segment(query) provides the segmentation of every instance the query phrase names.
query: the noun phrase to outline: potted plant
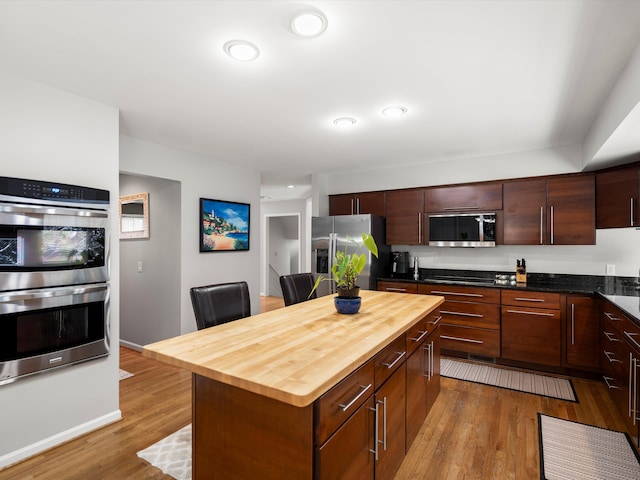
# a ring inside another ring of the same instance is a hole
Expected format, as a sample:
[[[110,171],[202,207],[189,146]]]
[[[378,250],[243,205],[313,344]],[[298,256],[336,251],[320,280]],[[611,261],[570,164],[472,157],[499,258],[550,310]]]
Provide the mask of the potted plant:
[[[333,280],[338,294],[335,300],[336,308],[340,313],[355,313],[360,309],[361,299],[359,292],[360,287],[357,284],[358,277],[366,265],[366,257],[364,253],[359,253],[362,246],[366,247],[374,256],[378,257],[378,248],[372,235],[368,233],[362,233],[362,242],[361,244],[348,237],[345,249],[336,251],[333,264],[331,268],[331,278],[326,278],[320,274],[317,278],[310,295],[315,291],[322,280]],[[357,246],[355,253],[348,253],[348,248],[350,244]]]

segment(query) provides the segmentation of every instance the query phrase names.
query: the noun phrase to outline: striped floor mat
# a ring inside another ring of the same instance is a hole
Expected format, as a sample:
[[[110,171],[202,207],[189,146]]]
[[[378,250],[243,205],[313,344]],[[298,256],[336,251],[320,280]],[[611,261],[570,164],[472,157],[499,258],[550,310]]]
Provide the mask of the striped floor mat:
[[[636,480],[640,479],[640,458],[633,447],[627,434],[548,416],[538,413],[540,450],[540,464],[541,478],[546,480],[573,479],[599,479]]]
[[[577,396],[570,380],[518,371],[486,365],[458,361],[446,358],[441,358],[441,375],[447,377],[495,386],[569,401],[577,402]]]

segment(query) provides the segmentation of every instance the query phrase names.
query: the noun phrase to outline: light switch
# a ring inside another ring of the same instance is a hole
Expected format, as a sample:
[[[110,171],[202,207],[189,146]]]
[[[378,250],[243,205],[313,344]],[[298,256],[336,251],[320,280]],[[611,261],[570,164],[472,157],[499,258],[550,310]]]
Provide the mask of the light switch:
[[[142,273],[143,271],[143,266],[142,261],[138,261],[137,264],[137,269],[138,273]]]

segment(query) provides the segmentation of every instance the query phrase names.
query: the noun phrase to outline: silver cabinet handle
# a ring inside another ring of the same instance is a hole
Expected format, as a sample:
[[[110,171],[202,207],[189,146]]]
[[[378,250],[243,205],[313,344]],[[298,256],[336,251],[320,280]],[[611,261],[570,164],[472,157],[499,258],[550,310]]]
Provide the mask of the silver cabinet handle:
[[[433,321],[427,322],[429,323],[434,326],[435,326],[442,320],[442,316],[440,315]]]
[[[542,205],[540,208],[540,245],[543,245],[543,221],[544,213],[543,215],[544,209],[544,208]]]
[[[422,244],[423,243],[422,224],[422,213],[418,213],[418,244]]]
[[[485,296],[481,294],[464,293],[456,292],[448,292],[435,290],[431,290],[431,294],[444,295],[451,295],[469,297],[474,297],[481,298]]]
[[[484,316],[481,314],[468,313],[440,310],[441,315],[442,314],[446,314],[458,316],[472,317],[475,318],[481,318]]]
[[[401,351],[403,352],[395,352],[398,356],[393,362],[389,363],[382,363],[382,365],[387,367],[387,369],[391,369],[392,368],[406,355],[406,351]]]
[[[617,317],[613,314],[605,311],[604,314],[606,317],[613,321],[621,321],[621,319]]]
[[[634,337],[636,336],[640,336],[640,334],[637,333],[624,331],[625,336],[638,348],[640,349],[640,343],[637,342]]]
[[[479,206],[457,206],[455,207],[445,207],[444,206],[443,211],[449,211],[468,210],[472,210],[479,209]]]
[[[428,334],[428,330],[424,330],[426,331],[419,331],[420,334],[419,337],[415,338],[410,338],[410,340],[416,342],[416,343],[420,343],[424,337]]]
[[[615,334],[608,332],[605,331],[603,332],[609,341],[616,342],[620,342],[621,340],[616,338]]]
[[[628,400],[629,412],[628,414],[631,418],[632,414],[632,390],[634,385],[633,384],[633,372],[634,360],[633,353],[630,352],[629,355],[630,360],[629,373],[629,396]]]
[[[630,198],[630,217],[631,221],[629,225],[634,226],[635,221],[634,220],[634,199],[632,198]]]
[[[433,341],[424,346],[424,350],[427,356],[427,364],[426,373],[422,375],[426,377],[429,382],[433,375],[434,359],[433,355],[434,345]]]
[[[515,297],[514,300],[518,301],[537,302],[545,302],[545,300],[543,299],[538,298],[522,297]]]
[[[571,304],[571,345],[575,345],[575,304]]]
[[[382,401],[378,400],[378,403],[383,405],[383,437],[382,441],[378,440],[379,443],[382,443],[383,447],[383,450],[386,451],[387,449],[387,397],[385,396]]]
[[[464,342],[468,343],[483,344],[483,341],[479,340],[471,339],[442,335],[440,337],[441,339],[457,341]]]
[[[614,379],[610,377],[604,376],[603,377],[603,378],[606,384],[609,389],[618,389],[620,388],[616,386],[611,384],[609,381]]]
[[[604,351],[605,356],[606,356],[610,363],[616,363],[614,362],[622,363],[622,361],[611,357],[614,355],[616,355],[612,352]]]
[[[351,198],[351,214],[353,215],[355,213],[354,210],[354,200],[355,199]]]
[[[544,316],[553,317],[554,315],[553,313],[533,312],[526,311],[512,310],[507,310],[508,313],[520,314],[536,316]]]
[[[361,390],[351,401],[346,404],[341,403],[337,405],[341,407],[343,412],[345,412],[359,400],[372,386],[372,384],[368,384],[367,386],[361,385],[360,384]]]
[[[356,197],[356,214],[360,214],[360,202],[359,197]]]
[[[394,292],[402,292],[406,293],[408,289],[404,288],[391,287],[387,287],[386,286],[385,291]]]

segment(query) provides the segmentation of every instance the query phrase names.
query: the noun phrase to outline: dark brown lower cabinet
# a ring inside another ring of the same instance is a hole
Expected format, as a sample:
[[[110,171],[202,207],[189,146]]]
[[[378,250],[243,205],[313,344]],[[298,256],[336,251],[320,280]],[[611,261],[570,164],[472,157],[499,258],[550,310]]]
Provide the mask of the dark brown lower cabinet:
[[[377,423],[377,428],[375,438],[376,444],[374,448],[375,464],[375,480],[392,480],[400,466],[405,456],[405,425],[406,409],[405,404],[406,372],[405,363],[379,388],[375,395]]]
[[[316,450],[316,478],[320,480],[371,480],[374,476],[374,467],[375,459],[371,452],[374,447],[375,412],[373,395],[328,439],[328,440]]]
[[[567,295],[566,300],[566,355],[565,362],[567,366],[576,368],[597,370],[600,366],[600,356],[597,354],[600,340],[600,332],[599,311],[593,298],[589,296]]]
[[[518,361],[558,367],[561,365],[561,321],[560,310],[540,309],[518,306],[502,306],[502,358]]]

